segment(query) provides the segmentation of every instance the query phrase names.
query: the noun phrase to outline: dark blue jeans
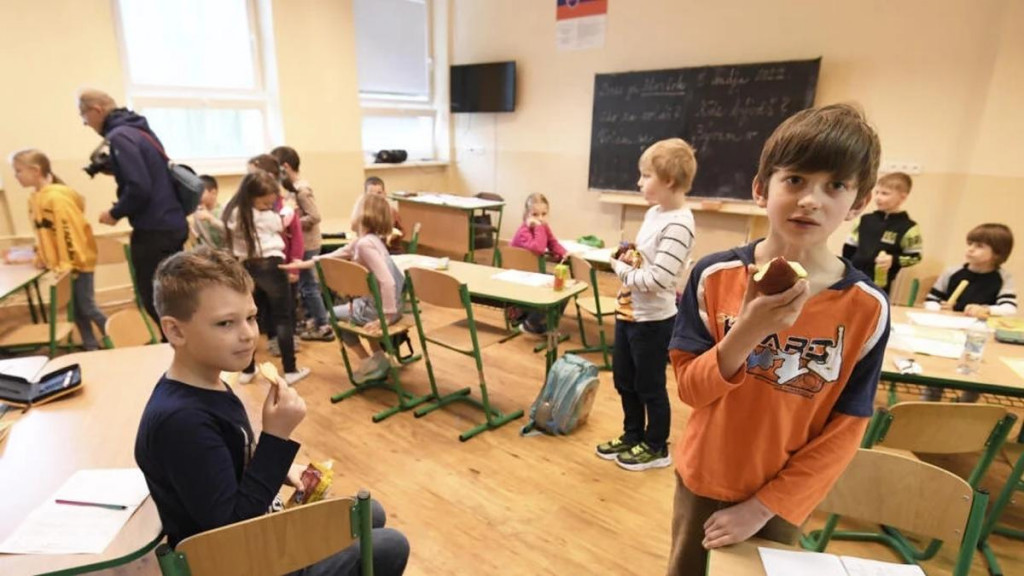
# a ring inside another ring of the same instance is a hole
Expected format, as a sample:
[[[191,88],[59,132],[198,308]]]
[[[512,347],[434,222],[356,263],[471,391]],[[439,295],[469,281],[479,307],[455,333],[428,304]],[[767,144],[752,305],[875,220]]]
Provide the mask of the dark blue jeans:
[[[385,528],[386,514],[383,508],[377,501],[372,500],[372,539],[374,576],[401,576],[405,569],[410,551],[409,542],[402,533],[392,528]],[[361,562],[359,544],[355,543],[348,547],[310,566],[290,574],[287,576],[360,576]]]
[[[302,300],[304,306],[309,317],[313,319],[317,328],[328,324],[328,315],[322,297],[320,287],[317,281],[315,269],[305,269],[300,271],[299,276],[298,287]],[[319,254],[319,250],[306,250],[303,256],[304,260],[309,260],[314,256]]]
[[[666,368],[668,360],[668,348],[675,320],[674,316],[667,319],[653,322],[638,322],[616,321],[613,360],[613,375],[615,387],[620,396],[624,414],[624,433],[626,443],[646,442],[652,450],[659,451],[666,447],[670,428],[671,412],[666,385]]]

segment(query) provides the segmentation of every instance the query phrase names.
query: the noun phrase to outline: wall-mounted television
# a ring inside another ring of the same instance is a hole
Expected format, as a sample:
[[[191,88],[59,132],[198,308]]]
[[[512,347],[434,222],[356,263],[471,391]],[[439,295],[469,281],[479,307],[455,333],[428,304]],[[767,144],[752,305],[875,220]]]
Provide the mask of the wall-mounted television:
[[[515,110],[516,90],[516,62],[501,62],[450,66],[450,109],[452,113],[477,112],[511,112]]]

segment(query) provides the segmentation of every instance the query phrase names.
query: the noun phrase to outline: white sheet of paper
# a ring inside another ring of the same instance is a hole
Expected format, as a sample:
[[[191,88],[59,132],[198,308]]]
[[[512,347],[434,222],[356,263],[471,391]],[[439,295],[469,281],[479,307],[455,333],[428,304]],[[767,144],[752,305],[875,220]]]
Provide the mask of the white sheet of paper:
[[[142,473],[138,468],[125,469],[78,470],[44,504],[32,511],[0,546],[0,553],[25,554],[74,554],[81,553],[98,554],[105,550],[148,495],[148,490]],[[120,505],[126,506],[125,510],[112,510],[100,507],[57,504],[57,499]]]
[[[53,496],[53,501],[58,499],[96,503],[129,506],[139,506],[149,494],[143,473],[137,468],[127,468],[125,469],[102,469],[80,470],[74,473]]]
[[[961,356],[966,336],[964,332],[953,330],[923,327],[907,324],[892,324],[888,348],[935,356],[955,359]]]
[[[453,206],[461,208],[472,209],[496,205],[494,201],[471,197],[459,196],[447,194],[423,194],[416,197],[417,201],[441,205]]]
[[[417,267],[437,270],[441,268],[441,263],[442,259],[438,258],[408,254],[402,255],[394,255],[393,260],[398,268],[403,271],[413,267]]]
[[[1019,377],[1024,378],[1024,359],[1019,358],[1005,357],[1000,357],[1000,359],[1016,373]]]
[[[979,321],[975,318],[967,316],[956,316],[922,312],[907,312],[908,317],[912,323],[919,326],[965,330]]]
[[[794,550],[782,550],[763,547],[758,547],[760,555],[767,576],[846,576],[846,572],[841,561],[836,555]]]
[[[912,565],[892,563],[845,556],[841,556],[840,559],[849,576],[926,576],[924,571],[918,565]]]
[[[552,275],[527,272],[516,270],[506,270],[493,275],[492,279],[530,286],[539,287],[552,287],[554,278]]]
[[[80,553],[95,554],[102,553],[114,539],[120,530],[136,510],[136,505],[122,510],[112,510],[95,507],[60,505],[51,500],[32,512],[4,542],[0,543],[0,553],[21,554],[76,554]]]

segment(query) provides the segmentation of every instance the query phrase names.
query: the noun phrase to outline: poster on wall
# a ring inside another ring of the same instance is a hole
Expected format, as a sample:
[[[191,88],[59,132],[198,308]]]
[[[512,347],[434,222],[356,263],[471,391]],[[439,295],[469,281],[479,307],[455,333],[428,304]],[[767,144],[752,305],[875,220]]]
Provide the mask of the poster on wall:
[[[557,4],[556,13],[556,43],[559,50],[579,50],[604,47],[608,0],[556,0]]]

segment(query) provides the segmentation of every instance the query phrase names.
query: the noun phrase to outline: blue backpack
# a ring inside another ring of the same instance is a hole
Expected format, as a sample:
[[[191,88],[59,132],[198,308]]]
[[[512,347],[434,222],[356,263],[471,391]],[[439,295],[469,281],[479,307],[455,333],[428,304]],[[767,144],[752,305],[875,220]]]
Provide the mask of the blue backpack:
[[[585,422],[593,405],[599,383],[597,367],[592,363],[573,354],[565,354],[552,365],[546,382],[530,409],[529,421],[523,428],[521,432],[525,434],[537,429],[546,433],[556,435],[567,435]]]

